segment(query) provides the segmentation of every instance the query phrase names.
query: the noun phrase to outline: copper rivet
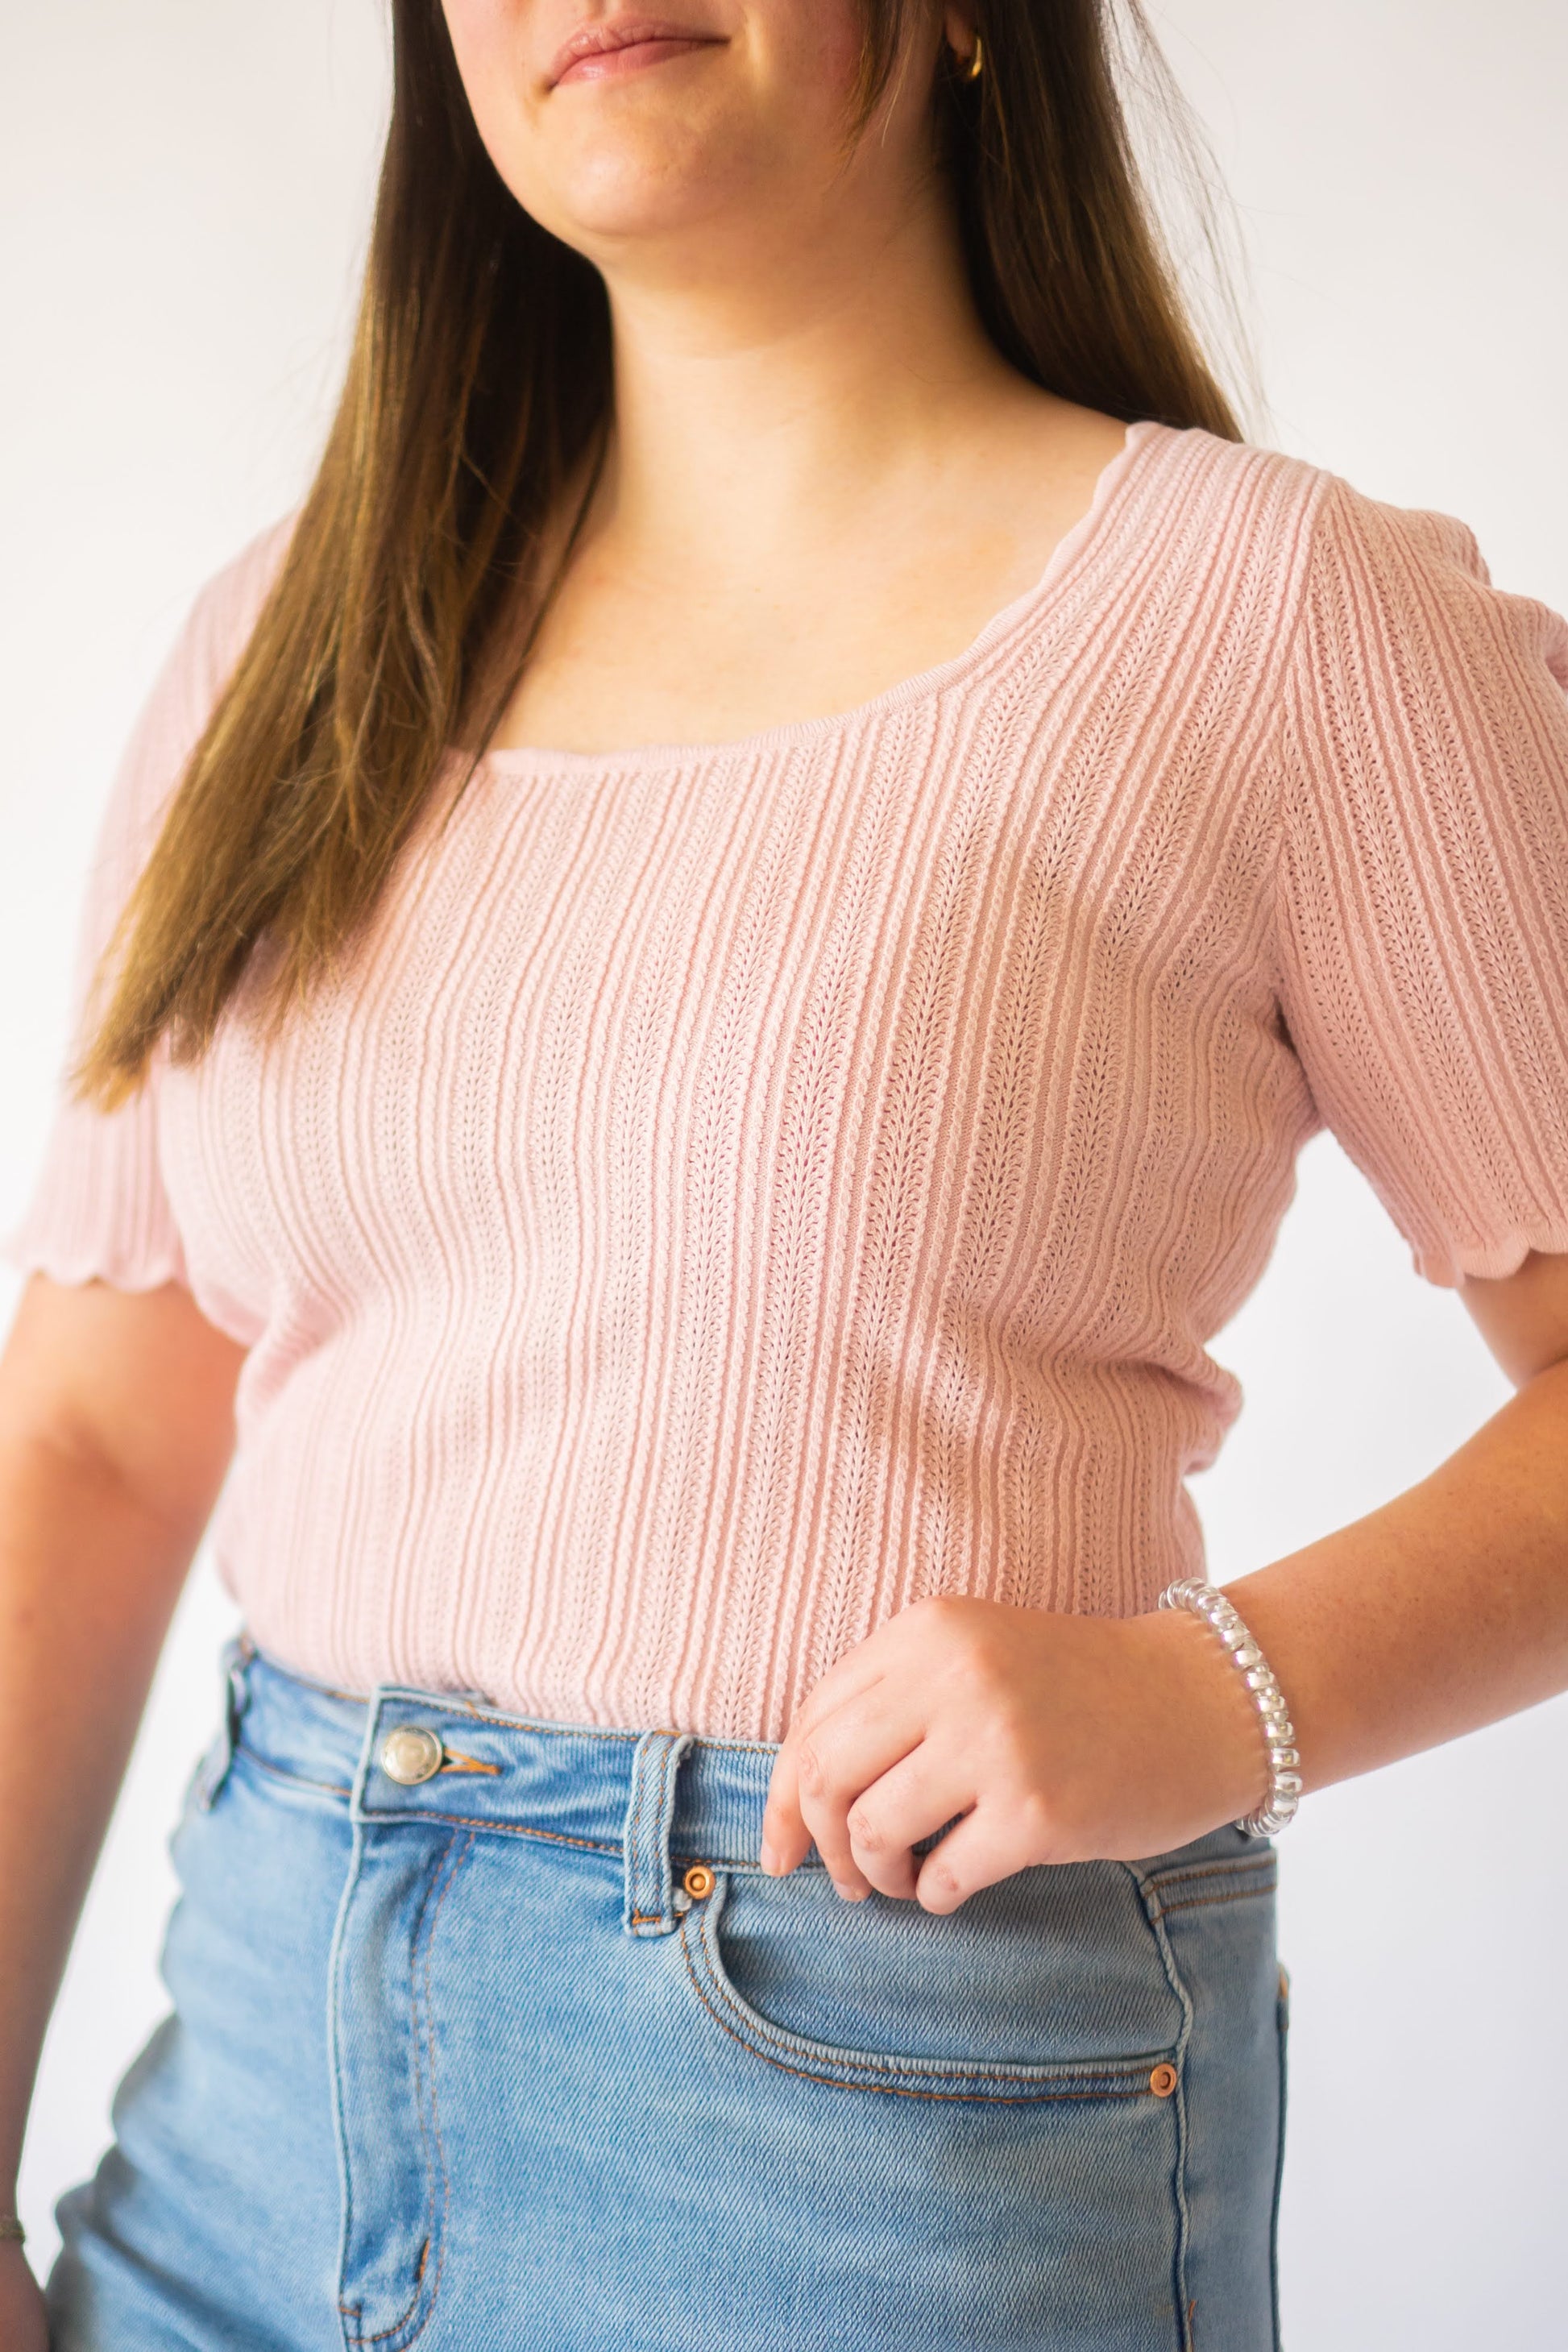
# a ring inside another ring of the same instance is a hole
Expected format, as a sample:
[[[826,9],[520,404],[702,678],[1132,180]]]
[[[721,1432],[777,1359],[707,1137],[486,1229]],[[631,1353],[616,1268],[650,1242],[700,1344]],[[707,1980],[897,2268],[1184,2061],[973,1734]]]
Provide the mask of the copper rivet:
[[[1162,2063],[1152,2069],[1149,2081],[1150,2091],[1157,2097],[1163,2098],[1170,2096],[1176,2087],[1178,2079],[1176,2068],[1168,2063]]]
[[[1281,1964],[1279,1970],[1279,1996],[1281,2001],[1288,2000],[1289,1993],[1289,1979],[1288,1969]]]
[[[690,1865],[685,1873],[682,1883],[686,1892],[694,1899],[700,1900],[711,1894],[715,1882],[714,1873],[708,1865],[697,1863]]]

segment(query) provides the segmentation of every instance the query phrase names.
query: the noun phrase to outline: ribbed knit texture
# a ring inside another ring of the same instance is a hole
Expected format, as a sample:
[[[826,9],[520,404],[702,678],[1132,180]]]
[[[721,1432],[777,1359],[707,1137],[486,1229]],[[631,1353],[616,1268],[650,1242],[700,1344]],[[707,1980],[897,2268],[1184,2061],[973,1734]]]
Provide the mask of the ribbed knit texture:
[[[1431,1282],[1510,1272],[1529,1249],[1568,1250],[1568,626],[1538,603],[1496,591],[1461,524],[1376,503],[1299,461],[1143,423],[1040,581],[959,656],[847,713],[720,745],[491,754],[441,832],[426,829],[356,961],[264,1057],[239,1008],[195,1069],[159,1066],[138,1102],[112,1117],[64,1106],[12,1258],[65,1281],[188,1282],[205,1314],[248,1346],[238,1401],[240,1451],[215,1522],[219,1565],[259,1642],[301,1670],[357,1691],[384,1677],[470,1689],[543,1717],[776,1738],[814,1679],[893,1610],[934,1591],[1103,1613],[1146,1609],[1166,1579],[1203,1571],[1201,1528],[1183,1478],[1213,1461],[1241,1391],[1205,1347],[1257,1283],[1294,1189],[1296,1151],[1326,1121],[1372,1182]],[[201,595],[132,742],[109,811],[83,934],[84,975],[283,548],[286,523],[257,542]]]

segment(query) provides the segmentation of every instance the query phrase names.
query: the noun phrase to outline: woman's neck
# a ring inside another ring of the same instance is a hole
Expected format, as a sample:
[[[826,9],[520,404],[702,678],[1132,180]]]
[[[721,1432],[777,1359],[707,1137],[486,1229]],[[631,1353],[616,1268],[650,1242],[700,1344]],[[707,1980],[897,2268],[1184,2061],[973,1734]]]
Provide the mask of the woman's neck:
[[[610,441],[588,510],[492,741],[593,751],[643,742],[731,740],[779,723],[847,709],[961,651],[995,614],[1038,580],[1054,546],[1089,506],[1097,479],[1125,439],[1121,424],[1048,395],[1008,365],[984,332],[970,289],[955,219],[942,185],[928,170],[877,203],[802,202],[748,237],[728,218],[693,240],[701,267],[677,268],[670,247],[602,258],[615,331],[615,403]],[[570,519],[564,510],[543,568],[552,572]]]
[[[787,251],[745,252],[728,274],[710,263],[697,284],[609,279],[615,341],[615,424],[589,535],[627,562],[653,559],[689,576],[755,580],[760,552],[788,568],[795,550],[817,565],[838,536],[873,527],[887,508],[901,511],[994,424],[997,403],[1040,398],[1007,366],[984,332],[970,295],[954,220],[938,185],[926,185],[887,217],[846,207],[823,215],[820,236],[796,223]]]

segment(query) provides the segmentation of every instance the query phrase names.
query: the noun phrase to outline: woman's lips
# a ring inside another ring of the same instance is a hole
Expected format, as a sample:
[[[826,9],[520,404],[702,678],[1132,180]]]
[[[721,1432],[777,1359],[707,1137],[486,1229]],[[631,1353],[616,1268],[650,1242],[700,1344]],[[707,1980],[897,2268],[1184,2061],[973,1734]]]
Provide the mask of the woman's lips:
[[[558,52],[552,76],[552,87],[569,80],[583,81],[621,78],[714,43],[718,37],[663,24],[628,21],[620,26],[605,23],[584,27]]]

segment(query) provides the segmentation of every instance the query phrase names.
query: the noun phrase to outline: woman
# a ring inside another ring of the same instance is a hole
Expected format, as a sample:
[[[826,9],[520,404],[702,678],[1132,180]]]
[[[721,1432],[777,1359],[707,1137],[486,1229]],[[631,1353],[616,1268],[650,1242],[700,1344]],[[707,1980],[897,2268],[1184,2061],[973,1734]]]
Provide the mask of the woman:
[[[113,794],[83,934],[81,1060],[13,1255],[32,1273],[0,1371],[4,1721],[19,1782],[0,1829],[5,2153],[13,2164],[46,2011],[174,1596],[228,1468],[214,1543],[247,1622],[174,1843],[183,1885],[165,1953],[174,2008],[123,2084],[100,2175],[67,2198],[47,2318],[14,2238],[0,2250],[0,2336],[17,2348],[526,2347],[1252,2347],[1271,2344],[1285,2031],[1268,1840],[1297,1798],[1568,1686],[1568,628],[1489,583],[1468,532],[1241,442],[1163,276],[1130,172],[1096,6],[692,0],[658,19],[537,0],[397,0],[397,91],[363,322],[340,417],[311,495],[198,598]],[[1327,1121],[1379,1190],[1426,1278],[1458,1289],[1518,1392],[1441,1470],[1370,1517],[1209,1598],[1184,1474],[1212,1460],[1240,1392],[1205,1350],[1266,1263],[1304,1139]]]

